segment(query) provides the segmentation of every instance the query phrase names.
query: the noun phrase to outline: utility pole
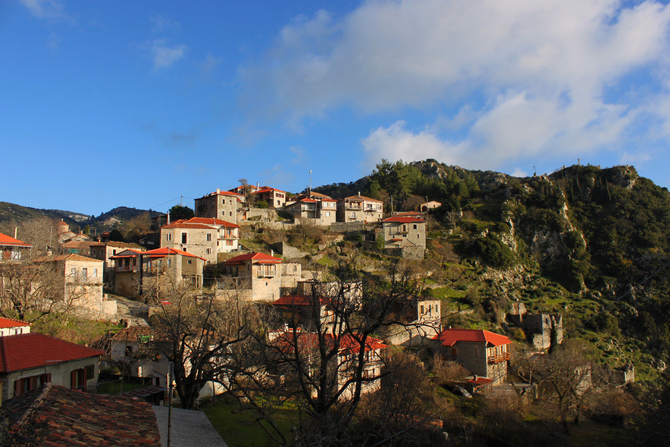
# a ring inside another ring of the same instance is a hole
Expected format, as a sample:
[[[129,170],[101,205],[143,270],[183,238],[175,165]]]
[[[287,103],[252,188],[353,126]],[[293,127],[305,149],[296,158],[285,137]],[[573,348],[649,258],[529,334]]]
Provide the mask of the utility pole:
[[[169,400],[168,419],[167,442],[167,447],[170,447],[171,433],[171,429],[172,397],[173,391],[172,387],[173,375],[174,375],[173,368],[173,362],[169,362],[169,382],[168,386],[169,392]]]
[[[310,177],[309,178],[309,193],[311,197],[312,185],[312,170],[309,170]]]

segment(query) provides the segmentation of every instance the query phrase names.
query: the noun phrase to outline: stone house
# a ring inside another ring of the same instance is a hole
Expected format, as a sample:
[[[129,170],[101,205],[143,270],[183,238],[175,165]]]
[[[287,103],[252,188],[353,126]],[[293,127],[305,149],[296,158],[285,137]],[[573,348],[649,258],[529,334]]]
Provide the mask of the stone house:
[[[501,384],[507,373],[510,355],[511,340],[505,336],[484,330],[464,329],[449,329],[444,330],[433,338],[437,351],[444,360],[458,362],[475,376],[475,380],[482,377],[491,380],[493,385]]]
[[[185,221],[191,223],[197,223],[207,225],[217,230],[216,247],[217,253],[226,253],[239,250],[238,244],[240,236],[240,226],[238,225],[224,220],[212,218],[201,218],[195,217]]]
[[[435,201],[428,201],[430,202],[421,203],[418,208],[420,212],[425,213],[433,209],[437,209],[438,208],[442,205],[441,202]]]
[[[300,329],[308,332],[316,330],[316,321],[319,320],[322,327],[328,327],[334,323],[335,318],[334,313],[328,306],[328,301],[324,298],[311,295],[285,295],[271,304],[280,312],[287,327]]]
[[[161,248],[170,248],[191,253],[206,260],[207,263],[217,263],[217,259],[219,236],[219,232],[215,227],[201,223],[192,222],[187,220],[178,220],[160,228],[160,244]]]
[[[248,300],[272,302],[280,298],[282,283],[282,260],[273,256],[256,252],[251,252],[230,259],[224,262],[224,277],[220,278],[217,290],[218,296],[234,293]]]
[[[195,216],[200,217],[221,219],[234,224],[238,223],[238,212],[240,205],[244,200],[244,195],[218,189],[216,191],[195,200]],[[244,220],[242,215],[240,220]]]
[[[132,243],[128,243],[117,241],[108,241],[104,242],[94,242],[89,245],[89,253],[86,254],[92,258],[102,260],[104,263],[104,271],[108,272],[115,269],[115,262],[111,258],[118,253],[127,249],[132,249],[136,251],[145,251],[145,248],[140,245]]]
[[[153,350],[146,347],[148,342],[156,343],[155,337],[160,337],[153,328],[145,326],[134,326],[123,329],[110,338],[110,356],[113,362],[126,363],[128,367],[127,371],[131,377],[139,377],[151,380],[151,385],[166,388],[168,387],[169,360],[166,356],[156,355]]]
[[[103,351],[82,346],[38,333],[25,334],[0,337],[0,380],[2,384],[2,394],[3,400],[17,396],[50,382],[54,384],[85,391],[96,384],[98,373],[98,364]]]
[[[330,334],[325,334],[323,340],[326,350],[337,350],[337,355],[330,358],[328,370],[335,374],[334,378],[338,388],[345,387],[359,365],[358,356],[362,345],[355,335],[346,333],[338,338]],[[281,354],[289,359],[297,351],[301,353],[306,366],[306,371],[317,370],[321,358],[319,354],[320,342],[318,334],[311,332],[289,331],[279,331],[270,334],[271,341]],[[368,336],[365,342],[363,364],[363,378],[367,379],[362,384],[361,394],[368,394],[379,390],[381,385],[380,376],[384,365],[383,356],[387,346],[379,339]],[[342,393],[338,399],[342,400],[351,399],[354,392],[354,385],[352,382]],[[316,398],[316,389],[312,395]],[[286,371],[287,376],[293,371]],[[313,378],[318,382],[319,378]]]
[[[383,202],[379,200],[374,199],[361,195],[359,192],[358,195],[348,197],[341,199],[337,202],[337,218],[338,222],[364,222],[369,223],[380,222],[383,217]]]
[[[142,252],[130,249],[123,251],[112,257],[115,262],[115,280],[113,286],[114,292],[120,295],[132,297],[147,293],[157,293],[159,297],[161,288],[177,284],[187,283],[197,288],[201,288],[203,283],[203,271],[205,263],[205,259],[184,251],[166,247]]]
[[[68,224],[62,220],[56,225],[57,235],[57,239],[59,244],[63,244],[70,241],[91,241],[92,239],[88,236],[80,232],[76,233],[70,231]]]
[[[402,257],[410,259],[423,259],[426,247],[426,221],[415,217],[405,216],[394,216],[382,221],[381,234],[375,232],[375,241],[382,237],[384,242],[384,251],[389,255]]]
[[[337,221],[337,215],[336,202],[334,199],[326,198],[317,199],[304,197],[299,200],[286,205],[285,210],[292,215],[296,223],[309,224],[321,226],[328,226]]]
[[[33,247],[31,245],[10,236],[0,233],[0,261],[20,261],[24,253],[28,251]]]
[[[513,322],[523,328],[528,342],[537,350],[545,350],[562,343],[563,339],[563,322],[561,314],[531,314],[526,311],[526,306],[522,303],[512,303],[512,308],[509,317]]]
[[[17,335],[30,333],[31,324],[23,321],[9,318],[0,317],[0,337],[8,336],[13,335]]]
[[[115,313],[111,302],[103,302],[103,273],[104,263],[100,260],[75,254],[68,254],[64,255],[39,257],[35,262],[41,264],[50,264],[54,266],[54,272],[60,281],[59,290],[62,286],[62,294],[58,299],[62,297],[63,301],[74,306],[84,308],[98,314],[99,316],[108,315]]]
[[[401,323],[389,327],[383,337],[386,342],[394,345],[413,346],[417,346],[428,345],[432,339],[440,333],[442,329],[441,320],[441,301],[438,299],[432,299],[424,297],[413,297],[410,299],[412,306],[402,306],[396,305],[393,310],[396,315],[395,319]]]
[[[273,188],[266,186],[264,186],[252,192],[253,199],[260,201],[265,201],[269,208],[274,208],[278,209],[284,207],[286,200],[286,192],[284,191]]]

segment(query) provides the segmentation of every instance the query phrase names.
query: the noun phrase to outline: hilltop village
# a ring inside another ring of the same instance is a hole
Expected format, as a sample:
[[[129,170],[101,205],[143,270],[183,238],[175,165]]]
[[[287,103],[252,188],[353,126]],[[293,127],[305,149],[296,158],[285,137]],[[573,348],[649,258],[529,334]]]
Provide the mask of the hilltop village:
[[[194,211],[180,205],[154,217],[134,241],[124,241],[110,230],[96,237],[73,230],[62,220],[54,225],[57,242],[39,247],[22,240],[18,229],[13,236],[0,234],[2,254],[0,340],[2,399],[8,408],[33,410],[10,416],[10,436],[50,441],[48,445],[72,445],[74,439],[90,444],[98,435],[70,419],[60,418],[44,403],[53,401],[60,412],[74,411],[90,426],[110,425],[104,445],[126,445],[125,433],[147,445],[165,445],[164,407],[175,405],[211,420],[208,445],[224,445],[216,432],[229,433],[212,416],[218,407],[245,416],[238,424],[253,427],[273,445],[370,445],[392,439],[395,445],[486,445],[502,436],[519,446],[518,437],[529,430],[517,416],[550,409],[554,414],[543,416],[543,432],[533,429],[533,439],[571,440],[580,418],[613,420],[624,431],[635,405],[627,390],[636,382],[633,362],[597,362],[590,356],[588,347],[570,336],[564,313],[552,307],[530,309],[508,288],[499,293],[509,275],[528,276],[528,270],[498,262],[497,268],[483,270],[479,261],[466,261],[447,242],[462,239],[474,214],[424,196],[403,205],[359,193],[339,198],[310,190],[297,194],[245,182],[234,189],[213,191],[195,200]],[[491,286],[488,299],[482,299],[461,286],[476,271]],[[54,330],[55,320],[80,321],[63,339],[34,330]],[[78,337],[86,322],[107,322],[103,331],[85,340]],[[189,434],[188,414],[177,413],[172,416],[182,420],[170,429]],[[37,420],[47,423],[45,431],[22,432]],[[504,414],[514,423],[484,421]],[[491,240],[488,229],[478,240]],[[601,402],[617,401],[611,408]]]

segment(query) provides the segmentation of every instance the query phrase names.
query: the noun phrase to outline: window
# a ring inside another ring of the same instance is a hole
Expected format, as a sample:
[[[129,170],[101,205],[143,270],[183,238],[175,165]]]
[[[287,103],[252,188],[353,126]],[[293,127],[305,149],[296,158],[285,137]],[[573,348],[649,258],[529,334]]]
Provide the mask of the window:
[[[188,265],[192,264],[192,260],[188,260],[187,263],[188,264],[190,264]]]
[[[96,268],[94,269],[93,270],[93,277],[96,278],[98,277],[98,269]]]
[[[167,241],[171,241],[172,239],[172,234],[168,233],[167,235],[166,233],[166,239]]]
[[[85,367],[80,369],[74,370],[71,372],[70,385],[71,389],[75,389],[86,390],[86,383],[87,379],[86,375],[86,371]]]
[[[227,242],[226,240],[226,245],[229,246],[233,246],[233,241],[228,240]]]
[[[229,212],[229,216],[232,217],[232,212],[233,211]]]
[[[85,266],[84,268],[82,268],[81,278],[82,280],[86,280],[88,275],[87,276],[88,270]]]
[[[181,238],[181,242],[182,244],[186,244],[187,242],[187,233],[182,233]]]
[[[212,254],[212,251],[209,247],[208,249],[207,247],[206,252],[208,255]]]
[[[38,375],[22,378],[14,382],[14,395],[17,396],[44,385],[45,384],[51,382],[51,373]]]
[[[167,260],[167,267],[171,267],[171,260],[169,257]]]
[[[480,349],[479,347],[475,347],[473,348],[474,352],[474,356],[476,357],[480,357]]]
[[[77,268],[73,267],[71,269],[71,276],[74,277],[76,276],[76,269]]]
[[[416,231],[418,227],[415,223],[413,226],[414,231],[415,229]]]
[[[211,233],[207,233],[207,241],[210,242],[211,242],[212,238],[211,235],[212,237]]]
[[[326,212],[326,217],[330,217],[331,213],[330,212]]]

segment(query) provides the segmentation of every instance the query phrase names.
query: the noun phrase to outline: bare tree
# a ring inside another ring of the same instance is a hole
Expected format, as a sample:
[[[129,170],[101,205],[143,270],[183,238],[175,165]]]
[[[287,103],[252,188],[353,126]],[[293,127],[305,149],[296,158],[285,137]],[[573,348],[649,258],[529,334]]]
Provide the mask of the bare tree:
[[[30,322],[35,322],[52,313],[67,313],[78,300],[85,297],[89,292],[89,283],[77,276],[69,277],[65,271],[62,263],[47,260],[40,262],[0,262],[0,315],[9,318],[16,318]]]
[[[381,281],[366,278],[350,266],[337,273],[340,280],[331,283],[313,282],[309,296],[312,312],[303,316],[303,323],[310,319],[309,324],[280,328],[280,317],[270,310],[262,314],[263,329],[255,332],[247,341],[247,346],[226,384],[230,392],[239,398],[243,409],[248,411],[275,440],[284,444],[288,442],[274,424],[273,413],[288,399],[300,409],[301,419],[296,434],[298,444],[332,445],[345,443],[352,423],[364,395],[379,389],[380,378],[389,373],[387,358],[382,349],[383,345],[374,335],[385,326],[400,323],[399,316],[404,315],[408,307],[416,306],[414,285],[408,272],[393,272]]]
[[[209,297],[196,296],[192,288],[174,285],[169,293],[165,292],[163,296],[166,303],[159,306],[149,319],[159,335],[155,340],[151,348],[156,352],[164,355],[173,363],[174,379],[182,407],[186,409],[196,408],[198,398],[203,387],[209,382],[223,382],[228,373],[232,348],[243,341],[250,332],[253,310],[248,304],[234,301],[222,301]]]

